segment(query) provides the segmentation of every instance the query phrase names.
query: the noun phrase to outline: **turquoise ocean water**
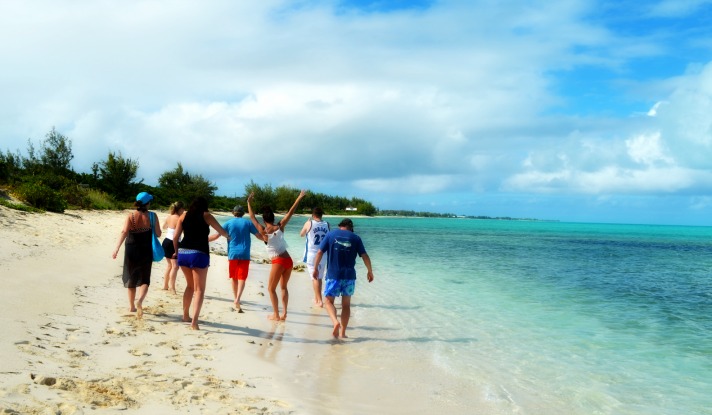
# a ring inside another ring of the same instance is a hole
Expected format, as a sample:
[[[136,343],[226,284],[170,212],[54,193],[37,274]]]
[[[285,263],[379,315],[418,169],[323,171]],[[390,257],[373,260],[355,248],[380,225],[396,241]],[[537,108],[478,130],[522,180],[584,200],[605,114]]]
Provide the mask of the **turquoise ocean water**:
[[[419,393],[456,413],[549,414],[712,414],[712,227],[689,227],[450,219],[388,218],[354,218],[356,232],[362,237],[373,263],[377,281],[367,285],[361,265],[354,301],[353,336],[370,350],[369,359],[377,362],[379,356],[402,356],[434,380],[430,386],[419,386],[411,381],[424,375],[405,371],[389,374],[389,384],[396,389],[420,388]],[[297,234],[304,220],[295,218],[286,230],[293,258],[299,257],[303,244]],[[334,227],[338,219],[328,219]]]

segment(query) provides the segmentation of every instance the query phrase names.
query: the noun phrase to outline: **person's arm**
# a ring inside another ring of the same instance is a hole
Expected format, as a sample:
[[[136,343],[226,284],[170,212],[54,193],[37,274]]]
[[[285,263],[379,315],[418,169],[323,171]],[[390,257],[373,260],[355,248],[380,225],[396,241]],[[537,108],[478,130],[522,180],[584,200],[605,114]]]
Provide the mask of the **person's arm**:
[[[208,212],[204,212],[203,215],[205,222],[215,229],[218,233],[218,234],[223,236],[227,239],[230,240],[230,236],[226,230],[222,227],[214,216]]]
[[[284,231],[285,228],[287,224],[296,210],[297,207],[302,198],[306,195],[306,190],[302,190],[296,199],[294,203],[288,212],[282,220],[280,220],[279,225],[281,230]]]
[[[221,235],[218,233],[212,233],[214,234],[210,234],[208,238],[208,241],[211,242],[215,241],[220,238]]]
[[[247,199],[248,212],[251,220],[253,224],[257,229],[260,234],[262,239],[264,240],[264,236],[265,232],[264,228],[257,220],[251,205],[251,201],[254,196],[254,193],[250,193],[250,194]]]
[[[154,212],[149,212],[149,214],[155,215],[154,225],[154,231],[157,237],[159,237],[162,235],[162,231],[161,229],[159,220],[157,214]]]
[[[312,278],[313,280],[317,280],[318,279],[319,269],[319,265],[321,260],[323,256],[323,251],[319,250],[318,250],[314,259],[314,264],[313,266],[314,270],[312,274]]]
[[[116,248],[112,255],[112,259],[116,259],[119,250],[121,246],[124,242],[127,236],[129,231],[130,221],[129,216],[127,216],[124,225],[120,234],[118,242],[116,246]]]
[[[370,258],[367,253],[364,253],[361,257],[367,269],[367,279],[369,283],[373,281],[374,277],[372,270],[372,266],[371,263]]]
[[[176,224],[174,234],[173,240],[174,250],[173,258],[177,258],[179,241],[180,241],[183,230],[183,221],[185,217],[186,213],[185,211],[180,217]]]
[[[302,228],[300,232],[300,237],[305,237],[306,233],[309,231],[311,222],[311,218],[309,218],[305,223]]]

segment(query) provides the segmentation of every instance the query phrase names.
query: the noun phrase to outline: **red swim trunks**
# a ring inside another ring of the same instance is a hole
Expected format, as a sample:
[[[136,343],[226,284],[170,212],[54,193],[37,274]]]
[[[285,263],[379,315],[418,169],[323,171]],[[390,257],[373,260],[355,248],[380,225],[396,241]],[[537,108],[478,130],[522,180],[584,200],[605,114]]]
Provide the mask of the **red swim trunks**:
[[[243,281],[247,279],[248,274],[249,270],[249,266],[250,260],[233,259],[235,260],[229,260],[229,278]]]
[[[272,259],[272,264],[278,264],[282,266],[283,268],[287,269],[291,269],[293,266],[293,260],[289,257],[276,257]]]

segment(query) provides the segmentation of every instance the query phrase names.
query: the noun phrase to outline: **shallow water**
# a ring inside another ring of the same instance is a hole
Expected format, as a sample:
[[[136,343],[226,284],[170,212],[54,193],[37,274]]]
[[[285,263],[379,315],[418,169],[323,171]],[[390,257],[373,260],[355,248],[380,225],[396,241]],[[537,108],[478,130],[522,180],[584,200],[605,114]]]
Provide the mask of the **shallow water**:
[[[332,352],[371,379],[370,389],[386,405],[395,392],[422,409],[445,409],[447,413],[558,414],[712,414],[712,267],[712,228],[453,219],[355,218],[356,232],[361,235],[374,265],[376,280],[372,285],[365,281],[365,269],[360,265],[352,319],[352,345]],[[303,247],[298,233],[303,221],[294,219],[286,232],[292,256],[298,258]],[[346,394],[345,390],[329,390],[334,394]]]

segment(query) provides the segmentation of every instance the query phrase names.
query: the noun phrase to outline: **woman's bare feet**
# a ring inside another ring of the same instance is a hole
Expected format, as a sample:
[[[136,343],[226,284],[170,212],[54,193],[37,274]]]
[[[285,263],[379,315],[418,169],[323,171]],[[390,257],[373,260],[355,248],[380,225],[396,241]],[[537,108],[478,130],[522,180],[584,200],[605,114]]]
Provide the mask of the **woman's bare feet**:
[[[284,321],[286,321],[287,315],[286,311],[284,314],[280,316],[279,320]]]
[[[143,315],[143,310],[142,305],[143,304],[139,303],[137,305],[137,319],[142,319]]]
[[[200,330],[198,324],[192,324],[189,326],[190,330]]]
[[[341,325],[340,323],[336,323],[334,326],[333,332],[332,333],[334,338],[339,338],[339,334],[341,330]]]
[[[280,318],[278,314],[272,314],[267,316],[268,319],[274,321],[280,321]]]
[[[185,322],[192,322],[192,319],[188,316],[185,315],[182,317],[182,321]]]

